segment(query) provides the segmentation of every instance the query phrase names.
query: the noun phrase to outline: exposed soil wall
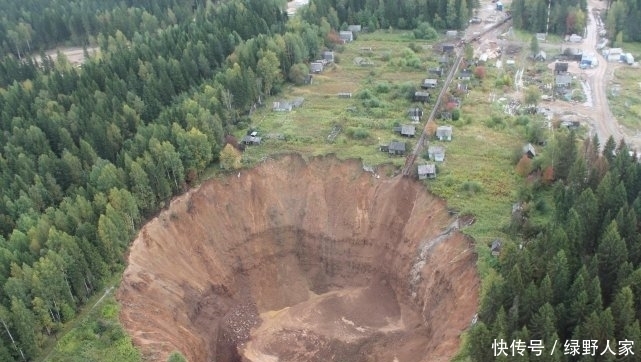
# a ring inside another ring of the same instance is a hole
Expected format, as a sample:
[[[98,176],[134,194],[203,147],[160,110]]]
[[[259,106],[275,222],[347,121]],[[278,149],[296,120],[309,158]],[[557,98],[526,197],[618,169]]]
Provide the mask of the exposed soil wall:
[[[378,177],[363,171],[359,161],[340,161],[333,157],[315,158],[308,162],[292,154],[221,180],[212,180],[173,201],[169,208],[145,226],[131,247],[127,268],[117,295],[122,305],[121,320],[148,359],[164,361],[172,350],[179,350],[191,361],[390,361],[448,361],[458,348],[460,334],[469,324],[478,303],[478,285],[473,250],[469,240],[457,231],[456,222],[447,212],[444,202],[430,195],[422,184],[405,178]]]

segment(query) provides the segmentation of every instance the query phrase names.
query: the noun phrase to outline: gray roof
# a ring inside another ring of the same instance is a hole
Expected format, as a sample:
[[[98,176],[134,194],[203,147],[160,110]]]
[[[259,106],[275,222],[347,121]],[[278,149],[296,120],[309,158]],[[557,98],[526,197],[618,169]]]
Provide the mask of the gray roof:
[[[431,154],[444,154],[445,150],[442,146],[435,145],[432,145],[428,146],[428,153]]]
[[[419,165],[418,168],[418,174],[420,175],[435,174],[436,171],[435,166],[434,164],[426,164],[424,165]]]
[[[406,146],[405,142],[393,141],[391,141],[389,145],[389,150],[392,150],[401,151],[405,152],[406,148]]]
[[[571,76],[567,74],[560,74],[555,77],[555,84],[558,85],[569,85],[571,82]]]
[[[491,250],[494,251],[500,251],[502,243],[501,242],[499,239],[495,239],[492,243],[491,246]]]
[[[401,134],[403,135],[414,136],[416,132],[416,127],[411,125],[402,125],[401,130]]]
[[[428,97],[428,98],[430,97],[430,93],[426,92],[422,92],[418,91],[416,92],[415,93],[415,97]]]
[[[450,126],[441,126],[437,127],[437,135],[442,135],[447,136],[452,134],[452,127]]]
[[[523,146],[523,153],[528,153],[528,152],[532,154],[532,156],[536,156],[536,151],[532,144],[530,143],[529,143]]]

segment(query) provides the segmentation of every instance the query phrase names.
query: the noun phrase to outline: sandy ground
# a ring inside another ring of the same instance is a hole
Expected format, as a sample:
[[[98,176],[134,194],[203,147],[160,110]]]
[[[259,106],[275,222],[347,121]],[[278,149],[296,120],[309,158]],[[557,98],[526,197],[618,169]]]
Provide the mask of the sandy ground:
[[[52,58],[53,62],[57,61],[58,53],[64,54],[72,65],[77,67],[84,63],[85,59],[84,52],[83,48],[79,47],[67,47],[63,48],[59,48],[50,50],[45,52],[45,54]],[[98,50],[98,47],[90,47],[86,49],[88,53],[90,55],[96,54]],[[40,62],[40,56],[35,54],[34,59],[35,61]]]
[[[340,161],[331,156],[303,160],[301,156],[290,155],[267,161],[254,169],[222,179],[212,180],[174,200],[168,208],[144,227],[130,249],[127,266],[117,297],[121,305],[121,321],[147,360],[164,361],[170,352],[179,349],[190,361],[297,362],[353,361],[418,362],[449,361],[459,348],[461,333],[468,328],[477,308],[479,286],[473,242],[458,231],[458,221],[447,212],[445,202],[427,193],[424,185],[408,178],[379,176],[363,171],[359,161]]]

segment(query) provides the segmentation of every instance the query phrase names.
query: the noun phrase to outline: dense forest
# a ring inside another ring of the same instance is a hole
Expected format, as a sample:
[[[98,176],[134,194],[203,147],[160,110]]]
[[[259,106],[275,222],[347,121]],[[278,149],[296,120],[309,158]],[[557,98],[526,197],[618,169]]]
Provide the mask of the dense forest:
[[[641,237],[638,218],[641,212],[641,165],[623,142],[619,145],[610,137],[600,153],[598,139],[588,139],[579,147],[573,132],[558,135],[558,142],[550,147],[547,154],[556,156],[547,170],[554,171],[554,176],[546,178],[548,183],[556,177],[556,182],[551,186],[536,182],[520,192],[523,204],[522,212],[515,212],[512,226],[522,241],[520,245],[509,244],[502,250],[496,266],[496,272],[488,276],[479,312],[479,320],[469,332],[469,356],[475,361],[639,361],[641,305]],[[550,213],[549,223],[537,227],[528,217],[547,209]],[[553,208],[547,207],[544,199],[537,197],[547,186],[553,189]],[[532,341],[540,341],[545,348],[542,357],[535,357],[535,350],[531,349]],[[627,345],[635,355],[622,350]],[[556,341],[556,353],[551,353]],[[520,346],[524,355],[518,354]]]
[[[159,28],[181,23],[192,17],[192,4],[188,2],[172,0],[121,1],[107,0],[100,1],[86,0],[57,1],[31,0],[19,1],[3,0],[0,4],[3,16],[0,20],[0,54],[11,53],[20,58],[23,54],[46,50],[66,42],[77,45],[87,45],[91,37],[98,34],[115,35],[117,29],[127,37],[131,38],[135,32],[154,32]]]
[[[549,29],[546,30],[551,33],[561,35],[576,33],[582,35],[587,22],[587,0],[568,0],[552,1],[551,3],[547,0],[513,0],[511,8],[513,19],[513,25],[517,28],[527,30],[533,32],[545,32],[548,25],[548,6],[550,3],[549,20]]]
[[[345,26],[349,24],[360,24],[372,30],[379,29],[386,29],[390,27],[402,29],[413,29],[424,23],[430,24],[434,28],[441,30],[446,29],[462,29],[466,27],[474,9],[479,8],[479,0],[416,0],[394,1],[362,0],[310,0],[310,6],[303,13],[303,17],[311,22],[315,19],[325,16],[332,26]]]
[[[0,180],[1,184],[0,223],[0,356],[1,361],[34,359],[66,322],[72,320],[89,297],[101,289],[105,280],[122,267],[124,251],[142,221],[156,212],[174,195],[183,192],[212,162],[216,162],[227,135],[238,127],[246,127],[248,111],[257,105],[261,96],[277,90],[286,78],[296,82],[308,74],[307,62],[326,46],[332,47],[335,32],[325,20],[316,18],[316,25],[294,20],[288,24],[280,2],[260,0],[233,0],[215,4],[200,4],[184,8],[172,3],[151,12],[182,14],[171,22],[157,21],[155,32],[140,18],[147,10],[131,7],[122,12],[122,3],[104,13],[118,12],[118,26],[98,29],[93,39],[100,48],[100,56],[89,59],[81,68],[72,67],[61,55],[56,62],[46,57],[38,64],[24,54],[29,48],[20,47],[0,61]],[[33,34],[31,47],[43,49],[50,40],[56,44],[66,38],[33,41],[42,35]],[[92,18],[98,9],[81,7],[81,16]],[[44,25],[31,18],[32,30]],[[160,2],[148,2],[152,9]],[[90,34],[86,28],[82,38]]]
[[[609,1],[610,6],[605,21],[610,39],[618,42],[623,41],[641,41],[641,22],[638,20],[641,19],[641,0],[617,0],[615,1]]]

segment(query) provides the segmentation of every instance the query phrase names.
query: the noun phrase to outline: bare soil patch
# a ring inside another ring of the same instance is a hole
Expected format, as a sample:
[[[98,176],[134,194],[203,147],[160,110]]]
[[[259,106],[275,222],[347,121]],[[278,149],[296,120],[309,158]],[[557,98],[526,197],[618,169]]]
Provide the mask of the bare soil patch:
[[[448,361],[458,349],[460,335],[469,325],[478,304],[478,278],[475,267],[476,259],[470,239],[459,233],[457,220],[447,212],[445,202],[427,193],[424,184],[405,178],[388,178],[363,171],[360,161],[341,161],[332,156],[312,158],[309,162],[296,155],[287,155],[222,179],[212,180],[173,201],[169,208],[145,226],[131,247],[127,267],[117,297],[122,306],[120,319],[148,360],[164,360],[172,350],[179,350],[191,361],[243,362],[254,361],[390,361],[407,362]]]

